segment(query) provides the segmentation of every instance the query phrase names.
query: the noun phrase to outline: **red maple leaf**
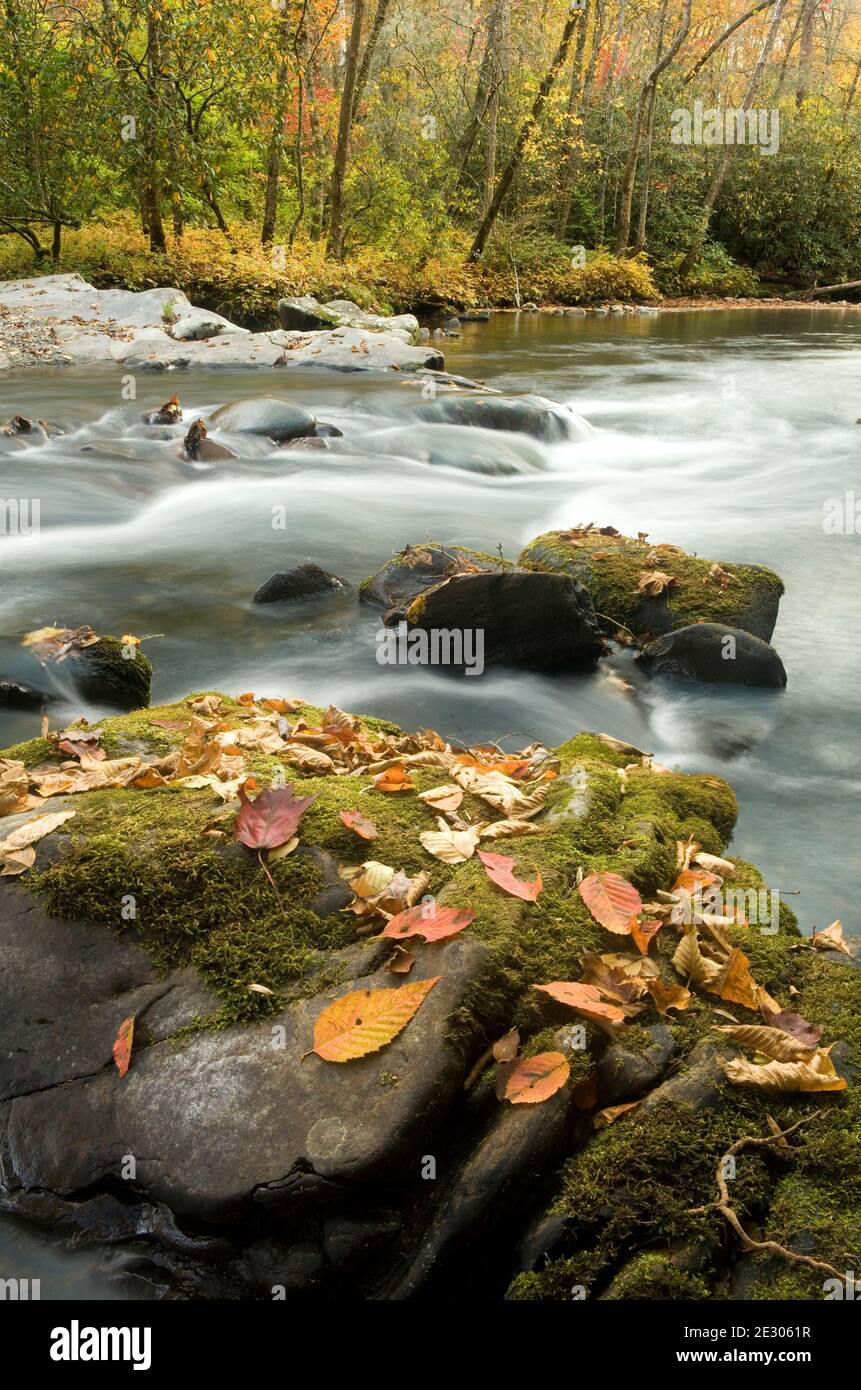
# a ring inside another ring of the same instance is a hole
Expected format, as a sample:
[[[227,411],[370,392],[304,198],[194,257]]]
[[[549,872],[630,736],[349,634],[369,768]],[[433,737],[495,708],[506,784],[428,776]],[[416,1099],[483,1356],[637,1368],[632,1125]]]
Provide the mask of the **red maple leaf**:
[[[317,798],[313,796],[294,798],[292,784],[280,789],[270,789],[262,792],[252,801],[246,795],[242,786],[239,791],[241,806],[235,825],[236,839],[250,848],[257,850],[278,848],[293,837],[303,814]]]

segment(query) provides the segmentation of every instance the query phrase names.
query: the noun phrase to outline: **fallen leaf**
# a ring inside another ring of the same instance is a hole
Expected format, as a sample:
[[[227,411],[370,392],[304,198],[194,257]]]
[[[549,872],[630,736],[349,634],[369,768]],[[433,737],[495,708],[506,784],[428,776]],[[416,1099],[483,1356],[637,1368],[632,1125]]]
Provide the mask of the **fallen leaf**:
[[[112,1050],[112,1054],[120,1077],[124,1077],[127,1073],[130,1065],[134,1030],[135,1016],[133,1015],[124,1020],[120,1025]]]
[[[843,928],[840,920],[836,920],[821,932],[814,932],[811,943],[814,948],[821,950],[835,950],[851,958],[852,953],[843,939]]]
[[[654,1002],[659,1014],[666,1015],[669,1009],[681,1010],[687,1008],[693,996],[689,990],[683,986],[674,984],[666,985],[660,980],[647,981],[646,987]]]
[[[314,1030],[314,1046],[311,1050],[324,1060],[341,1063],[360,1058],[379,1050],[393,1040],[412,1018],[440,976],[391,989],[383,988],[353,991],[332,1003],[317,1017]]]
[[[8,853],[3,860],[3,865],[0,876],[18,876],[34,866],[35,860],[35,849],[32,846]]]
[[[235,831],[236,839],[250,848],[259,850],[277,848],[292,838],[303,814],[317,798],[313,796],[294,798],[292,784],[280,789],[269,789],[261,793],[252,801],[247,797],[243,787],[238,788],[241,807],[236,820]]]
[[[462,789],[454,784],[445,784],[418,794],[419,798],[438,812],[449,812],[456,811],[462,802],[464,793]]]
[[[271,989],[263,985],[255,983],[251,983],[248,987],[249,991],[266,996],[272,996],[275,992]]]
[[[441,907],[428,903],[412,907],[392,918],[380,935],[397,939],[421,935],[426,942],[447,938],[465,929],[476,917],[476,912],[452,907]]]
[[[631,1101],[602,1109],[593,1116],[593,1125],[596,1131],[607,1127],[623,1114],[643,1104],[641,1100]]]
[[[753,1051],[779,1061],[784,1062],[809,1060],[815,1049],[805,1046],[789,1034],[778,1028],[761,1025],[737,1025],[731,1026],[722,1026],[717,1030],[732,1041]]]
[[[608,930],[619,935],[630,934],[631,921],[642,909],[642,901],[639,893],[626,879],[614,873],[600,872],[588,875],[578,886],[578,892],[595,919]]]
[[[548,1052],[525,1058],[514,1066],[508,1076],[503,1096],[514,1104],[543,1102],[564,1086],[570,1074],[570,1066],[564,1054],[559,1052]]]
[[[397,943],[394,950],[385,967],[388,972],[405,974],[411,971],[415,963],[415,956],[412,950]]]
[[[531,882],[519,880],[513,875],[512,871],[515,860],[509,857],[478,850],[477,854],[483,865],[488,878],[507,893],[526,901],[536,901],[543,886],[540,871],[536,871],[536,878]]]
[[[285,743],[281,741],[280,757],[301,772],[313,775],[332,775],[336,770],[336,764],[330,756],[321,750],[309,747],[299,743],[291,742]]]
[[[724,878],[734,876],[737,871],[737,866],[731,861],[699,850],[693,857],[694,861],[702,867]]]
[[[721,966],[703,955],[700,946],[699,939],[696,932],[692,931],[683,936],[672,958],[672,963],[677,972],[699,987],[710,988],[721,973]]]
[[[636,916],[631,919],[630,928],[630,934],[639,951],[645,956],[648,952],[649,944],[662,925],[660,921],[647,918],[640,919]]]
[[[419,839],[424,848],[435,857],[447,863],[461,863],[472,857],[480,836],[480,829],[476,826],[460,832],[449,827],[439,818],[438,823],[440,828],[436,831],[427,831],[420,834]]]
[[[483,827],[481,831],[481,839],[488,839],[505,838],[542,833],[544,827],[537,825],[528,820],[507,819],[493,822]]]
[[[404,767],[403,763],[397,763],[387,769],[374,779],[374,786],[381,792],[397,794],[414,790],[415,784],[410,780]]]
[[[772,1061],[764,1065],[759,1065],[744,1059],[738,1058],[727,1061],[718,1057],[719,1063],[732,1084],[752,1086],[760,1089],[790,1093],[797,1092],[843,1091],[848,1084],[836,1071],[826,1048],[815,1052],[809,1060],[788,1062]]]
[[[346,869],[342,867],[339,872],[357,896],[366,900],[375,898],[390,884],[395,875],[394,868],[383,864],[378,861],[366,861],[357,869]]]
[[[778,1009],[777,1011],[771,1010],[760,1001],[760,1011],[767,1025],[785,1032],[803,1047],[815,1048],[821,1039],[824,1029],[823,1025],[812,1025],[798,1013]]]
[[[599,990],[592,985],[575,982],[557,981],[542,985],[533,985],[534,989],[547,994],[555,1000],[573,1009],[610,1034],[614,1033],[625,1023],[626,1011],[621,1006],[603,1001]]]
[[[655,569],[643,571],[639,576],[639,580],[636,592],[642,592],[650,596],[657,596],[670,587],[679,587],[679,580],[664,571]]]
[[[758,987],[749,970],[749,959],[736,947],[716,978],[706,988],[726,1001],[737,1003],[756,1012],[759,1008]]]
[[[344,825],[351,829],[361,838],[365,840],[372,840],[376,838],[378,833],[375,823],[364,816],[357,810],[342,810],[338,813]]]
[[[504,1063],[512,1061],[516,1058],[520,1043],[519,1029],[513,1028],[494,1043],[492,1049],[492,1054],[495,1061],[499,1063]]]
[[[76,811],[71,810],[41,815],[26,821],[0,843],[0,859],[4,859],[37,842],[74,816]]]

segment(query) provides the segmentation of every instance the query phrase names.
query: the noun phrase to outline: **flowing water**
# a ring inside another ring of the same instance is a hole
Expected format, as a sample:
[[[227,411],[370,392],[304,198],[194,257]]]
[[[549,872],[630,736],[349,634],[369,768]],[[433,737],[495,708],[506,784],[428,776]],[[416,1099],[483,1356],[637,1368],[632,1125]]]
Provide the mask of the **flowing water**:
[[[731,851],[755,862],[796,910],[805,932],[841,916],[848,933],[861,931],[856,888],[861,857],[861,712],[858,637],[861,542],[851,522],[861,433],[861,316],[857,310],[738,310],[603,318],[500,314],[445,345],[448,369],[510,391],[532,390],[571,407],[584,421],[572,443],[556,444],[421,421],[421,382],[405,373],[396,379],[311,370],[139,375],[135,402],[122,398],[125,379],[114,366],[7,373],[0,382],[0,420],[14,413],[76,423],[76,432],[39,446],[11,446],[0,454],[3,498],[40,499],[41,533],[0,540],[0,673],[13,674],[19,637],[29,629],[56,624],[154,636],[145,646],[155,668],[154,703],[206,688],[295,696],[390,718],[410,728],[431,726],[459,741],[494,738],[515,749],[537,737],[552,745],[585,728],[624,737],[673,767],[721,773],[737,790],[742,811]],[[643,681],[622,654],[592,674],[552,675],[490,669],[479,679],[456,679],[431,669],[379,666],[375,656],[379,615],[347,596],[301,605],[252,605],[253,592],[272,572],[311,560],[355,583],[407,543],[433,538],[515,557],[524,543],[544,530],[593,521],[724,561],[761,562],[779,571],[787,586],[773,640],[789,673],[785,692]],[[139,421],[175,389],[187,412],[203,413],[226,401],[271,391],[306,405],[345,434],[328,452],[284,450],[245,437],[240,461],[214,465],[190,465]],[[71,1276],[54,1247],[14,1236],[14,1271],[65,1289]],[[38,715],[0,711],[0,746],[38,733]],[[837,500],[850,511],[844,534],[829,534],[823,522]],[[72,697],[53,717],[104,713]],[[613,673],[632,674],[633,691]]]

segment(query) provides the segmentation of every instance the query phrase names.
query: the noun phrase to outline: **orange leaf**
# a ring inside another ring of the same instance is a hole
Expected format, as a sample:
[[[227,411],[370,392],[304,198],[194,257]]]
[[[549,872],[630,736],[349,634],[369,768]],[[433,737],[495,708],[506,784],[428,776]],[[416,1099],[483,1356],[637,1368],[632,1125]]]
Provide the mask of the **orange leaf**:
[[[511,873],[515,862],[514,858],[478,850],[477,854],[484,866],[488,878],[507,893],[527,901],[535,901],[543,887],[540,871],[536,871],[536,879],[532,882],[526,882],[518,879]]]
[[[594,1115],[593,1120],[593,1125],[596,1130],[605,1128],[611,1124],[621,1115],[642,1104],[641,1099],[605,1108]]]
[[[548,1052],[524,1059],[513,1068],[508,1077],[504,1097],[513,1103],[538,1103],[546,1100],[565,1084],[570,1074],[570,1066],[564,1054],[557,1052]]]
[[[607,872],[597,872],[585,877],[578,887],[580,895],[595,919],[608,930],[616,934],[627,935],[631,929],[631,919],[639,914],[643,905],[638,891],[627,880],[616,874]]]
[[[699,890],[720,882],[719,876],[702,869],[693,869],[687,868],[680,873],[672,887],[672,892],[684,891],[692,895],[699,886]]]
[[[133,1039],[135,1016],[133,1015],[124,1020],[120,1025],[112,1051],[113,1056],[120,1077],[124,1077],[127,1073],[130,1065]]]
[[[646,955],[651,941],[661,927],[661,921],[645,918],[641,920],[635,916],[631,919],[630,928],[630,933],[633,940],[642,955]]]
[[[360,1058],[379,1050],[393,1040],[409,1022],[440,976],[395,988],[366,989],[350,992],[324,1009],[315,1022],[313,1051],[326,1061],[341,1063]]]
[[[373,821],[365,817],[357,810],[342,810],[338,813],[344,825],[351,829],[361,838],[367,840],[372,840],[377,837],[377,827]]]
[[[709,991],[729,1002],[733,1002],[756,1011],[759,1007],[758,988],[749,970],[749,960],[740,949],[735,948],[721,972],[707,987]]]
[[[382,937],[401,938],[419,935],[427,941],[439,940],[453,935],[464,929],[475,919],[476,913],[470,910],[463,910],[452,907],[437,908],[428,904],[419,904],[397,914],[389,921],[382,933]]]
[[[390,767],[373,779],[375,787],[380,791],[390,793],[399,793],[414,790],[414,783],[410,781],[403,764],[396,764]]]
[[[255,696],[253,692],[246,692],[238,695],[236,698],[237,703],[244,706],[253,704],[255,700]]]
[[[661,980],[651,980],[646,983],[646,988],[653,999],[659,1013],[665,1016],[670,1008],[680,1010],[688,1007],[693,997],[688,989],[681,985],[665,985]]]
[[[598,989],[593,985],[564,981],[557,981],[542,985],[533,985],[535,989],[546,993],[556,1001],[570,1007],[611,1034],[624,1024],[626,1014],[623,1008],[617,1005],[604,1002]]]

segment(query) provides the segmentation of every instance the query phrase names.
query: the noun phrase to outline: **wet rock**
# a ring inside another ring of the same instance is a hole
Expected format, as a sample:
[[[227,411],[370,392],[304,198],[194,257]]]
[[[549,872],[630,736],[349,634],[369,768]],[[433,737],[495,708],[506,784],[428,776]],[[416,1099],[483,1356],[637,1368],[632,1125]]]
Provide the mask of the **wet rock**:
[[[343,437],[343,431],[335,425],[325,422],[317,421],[316,426],[316,432],[319,437],[330,438],[339,438]]]
[[[494,572],[506,567],[509,563],[462,546],[447,546],[433,541],[415,546],[408,545],[359,587],[360,601],[384,608],[389,615],[403,614],[416,596],[459,568],[471,566],[481,571]]]
[[[15,709],[39,709],[50,697],[36,690],[15,683],[0,679],[0,708]]]
[[[448,319],[444,322],[443,327],[447,335],[452,336],[460,336],[461,324],[460,318],[453,317]]]
[[[433,1136],[463,1083],[464,1054],[448,1037],[452,1020],[486,965],[488,950],[476,941],[457,938],[418,950],[410,980],[438,979],[407,1028],[384,1051],[350,1063],[349,1072],[306,1053],[313,1037],[314,1020],[325,1006],[358,986],[349,979],[309,999],[298,1000],[262,1025],[191,1034],[181,1042],[156,1042],[135,1053],[133,1067],[119,1088],[114,1067],[58,1086],[43,1082],[11,1103],[6,1134],[6,1180],[12,1187],[41,1188],[65,1195],[101,1185],[118,1176],[123,1154],[137,1155],[137,1186],[176,1212],[215,1219],[239,1214],[267,1193],[290,1206],[289,1176],[306,1174],[330,1184],[361,1183],[397,1170]],[[399,978],[384,970],[362,978],[360,988],[398,988]],[[116,1030],[106,1029],[104,1046],[109,1048]],[[50,974],[50,952],[43,968]]]
[[[145,413],[142,417],[144,423],[151,425],[174,425],[182,421],[182,410],[178,396],[173,394],[166,403],[154,410]]]
[[[0,431],[4,435],[8,436],[23,435],[30,435],[34,429],[34,423],[29,419],[21,415],[15,415],[5,423]]]
[[[488,1130],[459,1169],[438,1206],[430,1229],[425,1233],[412,1264],[391,1295],[399,1300],[414,1296],[432,1273],[439,1274],[442,1259],[455,1251],[461,1241],[479,1239],[486,1224],[497,1226],[516,1209],[527,1203],[546,1166],[560,1150],[573,1085],[570,1081],[540,1105],[505,1105],[495,1111]]]
[[[316,423],[314,415],[304,408],[284,399],[271,396],[250,397],[221,407],[212,414],[210,422],[212,426],[229,433],[251,433],[268,437],[280,442],[314,434]]]
[[[125,644],[115,637],[102,637],[93,645],[71,653],[64,664],[70,673],[79,692],[89,701],[128,710],[145,707],[149,704],[152,678],[152,665],[137,645]]]
[[[535,303],[530,301],[521,306],[521,310],[524,312],[539,312],[539,306]]]
[[[349,586],[346,581],[309,562],[288,571],[275,573],[255,592],[252,602],[265,603],[306,599],[334,592],[344,592]]]
[[[340,321],[336,313],[326,309],[311,295],[286,297],[279,300],[277,308],[281,328],[287,331],[294,330],[302,331],[336,327]]]
[[[510,476],[544,469],[547,463],[546,456],[541,444],[527,435],[484,431],[461,425],[436,423],[417,426],[414,422],[407,426],[390,426],[349,438],[344,447],[350,453],[365,453],[377,458],[381,454],[414,459],[431,465],[449,467],[490,476]]]
[[[672,1031],[666,1025],[658,1024],[648,1028],[626,1029],[620,1037],[610,1042],[597,1065],[599,1105],[604,1107],[635,1099],[654,1086],[667,1069],[674,1050]]]
[[[643,1117],[659,1106],[666,1104],[685,1107],[695,1112],[713,1108],[720,1103],[723,1089],[728,1083],[717,1059],[738,1056],[738,1050],[728,1044],[714,1044],[708,1041],[700,1041],[692,1050],[687,1060],[686,1070],[666,1080],[646,1095],[637,1114]]]
[[[645,647],[638,659],[652,674],[673,676],[719,683],[727,683],[781,689],[787,684],[786,672],[778,653],[768,643],[744,631],[714,623],[702,623],[679,628],[656,639]]]
[[[475,322],[488,322],[492,316],[492,309],[475,309],[473,310],[463,311],[459,314],[459,318],[462,323]]]
[[[583,431],[577,416],[563,407],[537,396],[507,397],[509,396],[472,394],[468,396],[454,395],[442,396],[416,410],[419,418],[490,429],[522,432],[547,442],[558,442],[582,437]]]
[[[406,620],[414,629],[482,632],[484,664],[523,665],[539,669],[567,669],[593,666],[604,649],[590,597],[584,587],[563,576],[537,574],[515,569],[501,572],[456,574],[420,594],[406,610]]]
[[[208,438],[205,424],[202,418],[194,421],[184,439],[180,451],[181,455],[194,462],[205,461],[233,460],[237,458],[236,454],[226,447]]]
[[[315,436],[304,437],[294,441],[288,441],[283,447],[290,450],[313,451],[326,451],[330,449],[330,445],[327,438]]]
[[[776,622],[783,583],[774,572],[762,566],[709,561],[689,554],[679,547],[623,536],[611,527],[594,527],[544,533],[528,543],[517,562],[527,568],[572,575],[591,591],[596,610],[612,624],[622,625],[642,641],[700,621],[725,623],[728,629],[739,628],[769,642]],[[676,581],[652,596],[638,588],[643,577],[660,571]]]

